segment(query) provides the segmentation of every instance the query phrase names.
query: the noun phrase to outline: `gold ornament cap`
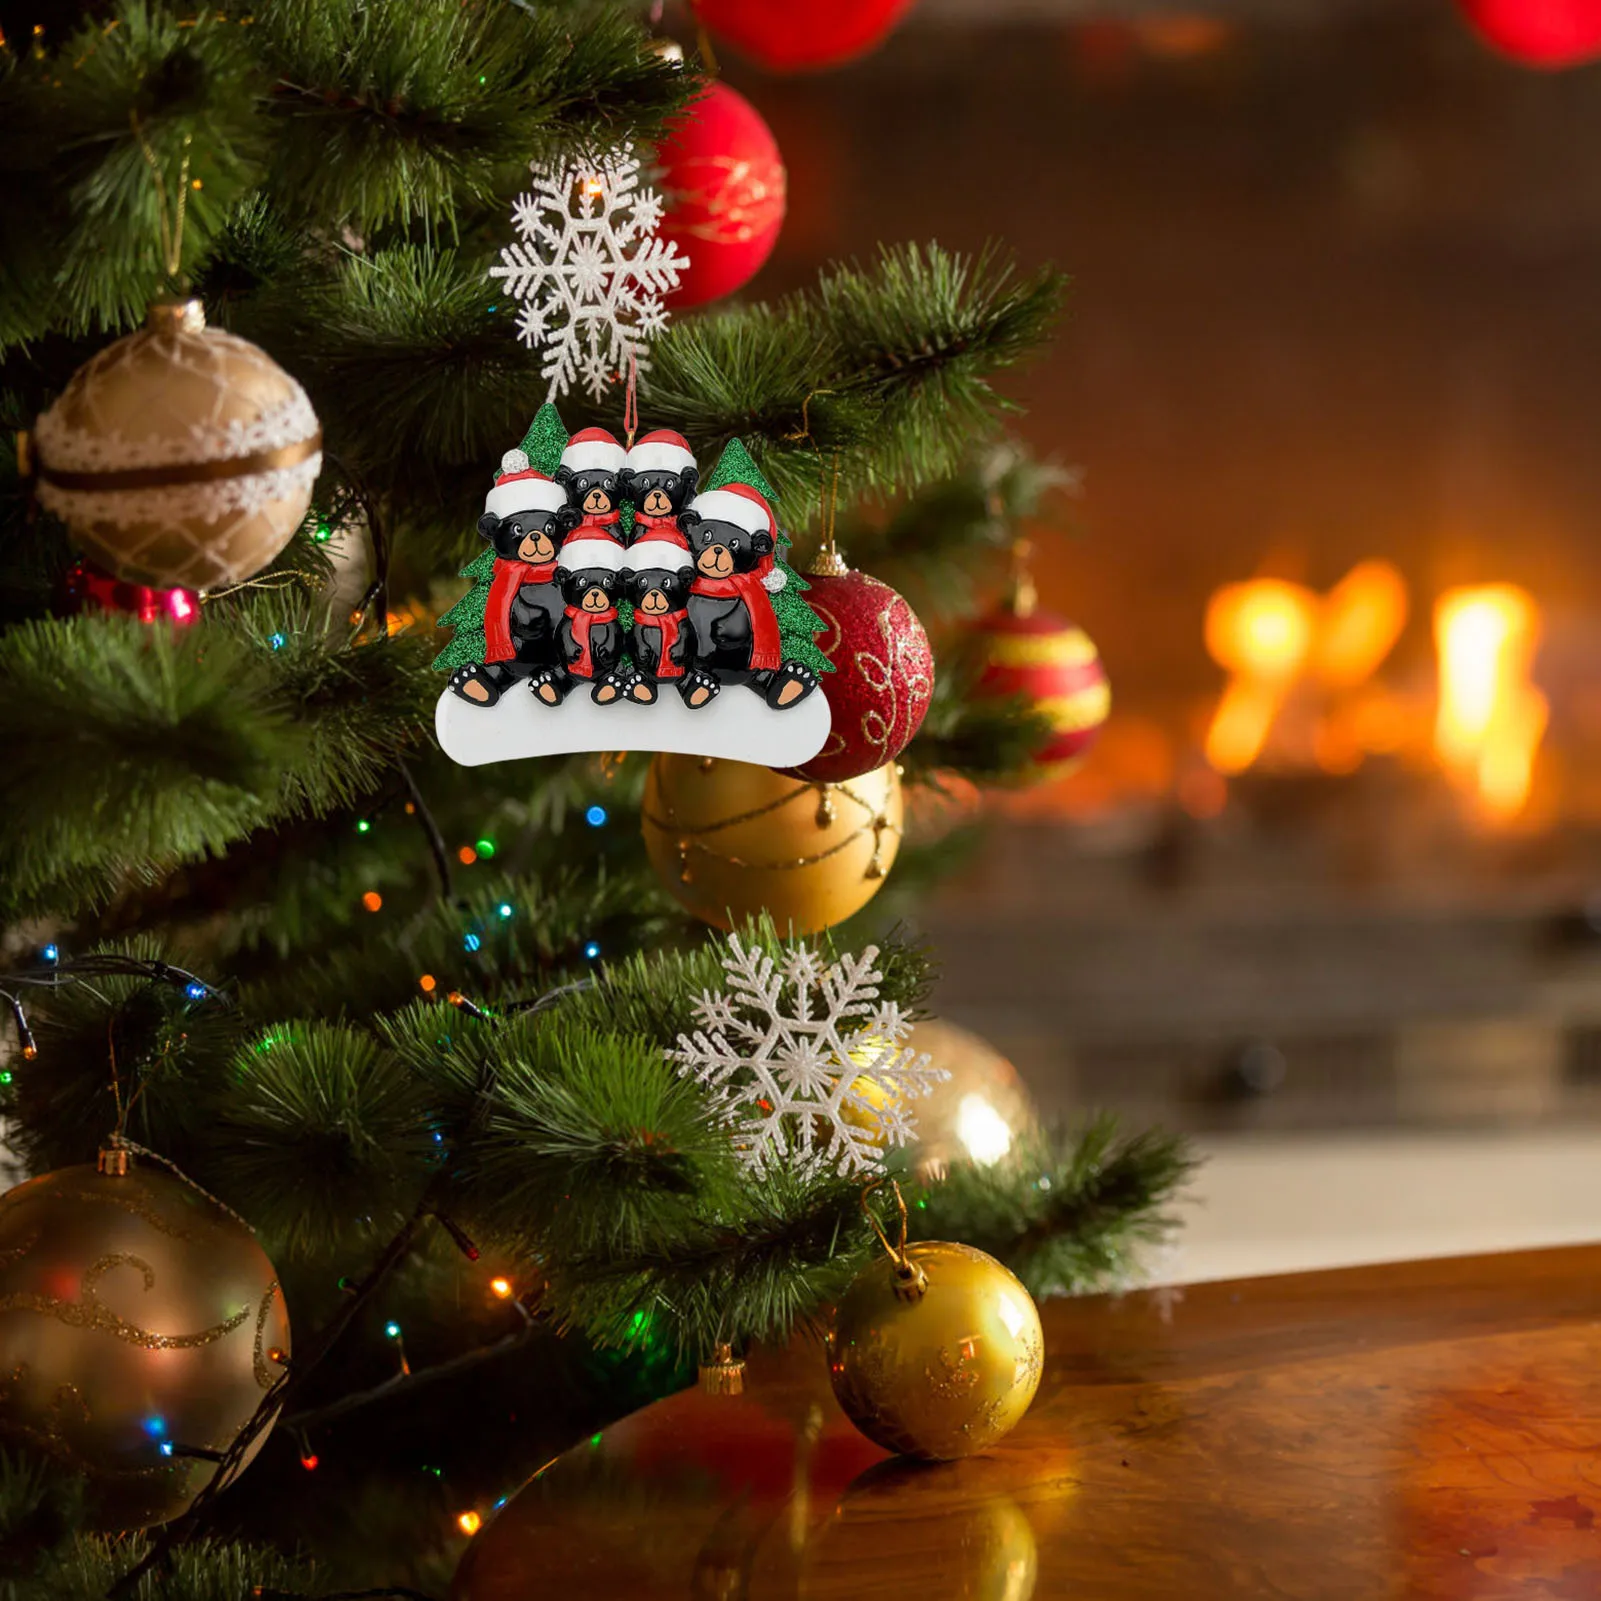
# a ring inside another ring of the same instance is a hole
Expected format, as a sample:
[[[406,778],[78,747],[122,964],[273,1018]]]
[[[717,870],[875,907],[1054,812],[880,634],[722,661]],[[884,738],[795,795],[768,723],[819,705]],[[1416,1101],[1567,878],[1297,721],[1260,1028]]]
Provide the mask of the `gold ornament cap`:
[[[187,334],[197,334],[205,330],[206,322],[202,301],[193,297],[163,297],[151,302],[147,309],[146,328],[156,334],[171,337]]]
[[[713,1361],[699,1366],[699,1380],[704,1392],[711,1395],[738,1396],[744,1391],[746,1365],[743,1359],[734,1357],[730,1343],[723,1343],[716,1347]]]
[[[109,1145],[99,1149],[97,1157],[97,1171],[101,1176],[122,1177],[127,1176],[132,1165],[132,1154],[122,1145]]]

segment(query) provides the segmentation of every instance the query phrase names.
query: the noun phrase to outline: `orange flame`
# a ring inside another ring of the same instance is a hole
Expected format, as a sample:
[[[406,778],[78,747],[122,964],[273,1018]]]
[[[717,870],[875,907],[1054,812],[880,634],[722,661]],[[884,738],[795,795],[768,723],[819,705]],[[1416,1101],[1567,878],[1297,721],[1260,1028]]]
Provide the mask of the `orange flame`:
[[[1529,795],[1534,759],[1545,731],[1549,710],[1545,696],[1530,682],[1530,671],[1539,633],[1539,612],[1529,592],[1507,583],[1448,590],[1435,604],[1434,629],[1441,679],[1434,740],[1437,756],[1454,780],[1473,793],[1485,815],[1493,821],[1508,822],[1521,812]]]
[[[1259,756],[1280,705],[1310,652],[1318,599],[1303,586],[1266,578],[1222,586],[1209,600],[1205,620],[1205,643],[1214,660],[1233,675],[1208,728],[1204,750],[1209,764],[1219,773],[1234,774],[1246,770]]]

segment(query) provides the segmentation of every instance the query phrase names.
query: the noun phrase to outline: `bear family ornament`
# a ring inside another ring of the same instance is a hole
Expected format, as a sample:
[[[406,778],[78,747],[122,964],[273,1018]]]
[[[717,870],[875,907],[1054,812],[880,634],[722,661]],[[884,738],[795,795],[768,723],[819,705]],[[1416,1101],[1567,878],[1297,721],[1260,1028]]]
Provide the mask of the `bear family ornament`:
[[[552,405],[544,406],[520,448],[506,453],[477,528],[488,548],[463,570],[474,586],[439,622],[457,631],[434,665],[450,674],[435,714],[441,748],[463,765],[592,750],[645,749],[790,767],[814,757],[829,736],[830,712],[817,675],[833,669],[814,642],[821,623],[802,596],[808,585],[790,569],[770,487],[738,440],[730,443],[706,483],[685,440],[669,430],[647,433],[628,449],[604,429],[590,428],[568,437]]]

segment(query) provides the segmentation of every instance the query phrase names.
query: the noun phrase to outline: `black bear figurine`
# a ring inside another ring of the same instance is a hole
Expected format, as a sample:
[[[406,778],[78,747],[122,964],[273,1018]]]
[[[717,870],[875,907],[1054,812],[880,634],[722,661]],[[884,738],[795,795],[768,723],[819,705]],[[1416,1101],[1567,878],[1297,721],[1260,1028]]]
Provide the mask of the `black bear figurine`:
[[[616,542],[580,530],[564,542],[556,571],[564,602],[563,615],[557,630],[558,661],[531,674],[528,680],[535,696],[547,705],[559,706],[580,681],[591,683],[591,698],[598,704],[611,704],[621,697],[628,678],[619,670],[625,647],[624,631],[618,618],[617,605],[622,589],[622,549]]]
[[[620,508],[625,498],[621,485],[626,454],[620,442],[604,428],[587,428],[572,436],[553,477],[568,490],[571,505],[579,512],[584,535],[612,539],[621,545]]]
[[[695,492],[699,472],[684,437],[671,430],[656,430],[639,439],[627,453],[621,480],[621,493],[634,505],[633,539],[666,538],[688,549],[677,519]]]
[[[506,454],[494,487],[488,493],[477,531],[497,552],[484,617],[485,661],[456,669],[447,686],[468,703],[493,707],[508,688],[534,671],[558,663],[557,632],[565,607],[556,579],[557,556],[564,538],[578,524],[579,514],[569,506],[563,489],[543,474],[529,469],[527,455],[516,449]]]
[[[624,560],[626,592],[634,610],[629,645],[634,671],[627,684],[627,696],[641,705],[654,705],[662,684],[676,684],[686,706],[698,707],[710,701],[721,688],[717,678],[692,666],[695,652],[693,626],[688,619],[687,606],[694,562],[687,549],[671,540],[648,535],[630,546]]]
[[[768,590],[775,577],[776,528],[770,506],[759,492],[745,484],[733,484],[701,494],[678,516],[696,566],[687,609],[695,640],[694,667],[726,684],[745,684],[777,710],[796,705],[817,687],[817,676],[800,662],[782,659],[780,632]],[[686,705],[704,704],[686,695]]]

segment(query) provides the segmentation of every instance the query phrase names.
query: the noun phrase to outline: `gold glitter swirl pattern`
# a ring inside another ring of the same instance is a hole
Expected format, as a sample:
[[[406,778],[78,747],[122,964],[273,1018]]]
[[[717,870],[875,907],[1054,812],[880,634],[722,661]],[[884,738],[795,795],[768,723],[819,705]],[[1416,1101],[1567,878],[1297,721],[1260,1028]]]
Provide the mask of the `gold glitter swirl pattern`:
[[[27,1204],[47,1204],[53,1208],[68,1201],[113,1207],[138,1217],[162,1234],[174,1239],[189,1242],[197,1239],[197,1232],[173,1219],[157,1208],[144,1191],[131,1187],[127,1188],[105,1186],[72,1190],[58,1188],[16,1194],[9,1203],[14,1209]]]
[[[100,1302],[96,1292],[100,1279],[118,1267],[132,1267],[142,1274],[146,1294],[155,1287],[155,1272],[146,1261],[130,1254],[118,1253],[101,1257],[84,1272],[80,1301],[75,1301],[25,1290],[0,1295],[0,1312],[29,1311],[54,1317],[69,1327],[94,1329],[146,1350],[177,1350],[211,1345],[239,1328],[251,1314],[247,1306],[230,1319],[206,1329],[186,1334],[158,1334],[129,1322]]]
[[[275,1376],[266,1359],[265,1346],[265,1327],[279,1293],[279,1284],[275,1278],[268,1286],[257,1309],[253,1349],[253,1371],[256,1382],[262,1390],[270,1389],[275,1380]]]

